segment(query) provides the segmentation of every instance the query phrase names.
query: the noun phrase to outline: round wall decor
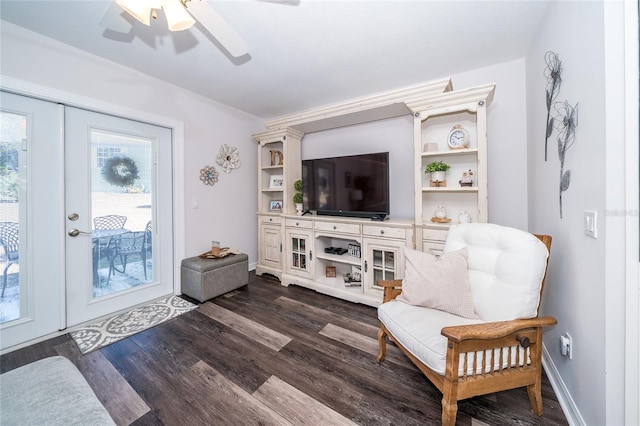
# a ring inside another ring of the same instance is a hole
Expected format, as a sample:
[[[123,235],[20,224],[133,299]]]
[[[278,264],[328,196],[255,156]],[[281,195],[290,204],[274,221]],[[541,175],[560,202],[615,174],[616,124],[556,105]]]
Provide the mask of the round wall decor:
[[[230,147],[225,144],[223,144],[220,149],[219,153],[217,157],[217,164],[220,165],[225,173],[230,173],[231,171],[240,167],[239,152],[238,147]]]
[[[214,166],[205,166],[200,172],[200,179],[203,183],[203,184],[212,186],[218,182],[218,173]]]

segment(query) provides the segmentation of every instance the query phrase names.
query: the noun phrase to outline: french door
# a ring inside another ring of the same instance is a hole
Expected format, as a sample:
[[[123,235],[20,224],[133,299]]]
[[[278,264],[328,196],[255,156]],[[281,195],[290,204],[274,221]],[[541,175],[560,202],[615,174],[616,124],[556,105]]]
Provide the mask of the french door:
[[[65,166],[66,278],[67,326],[72,326],[171,293],[173,289],[171,138],[171,131],[166,128],[85,110],[67,107],[65,111]]]
[[[172,142],[170,129],[70,107],[0,91],[0,285],[3,292],[0,298],[0,350],[172,293],[173,289]],[[10,245],[12,235],[18,235]]]
[[[0,344],[3,349],[65,328],[64,307],[64,253],[65,241],[62,217],[64,209],[63,197],[64,155],[61,128],[64,110],[62,106],[0,91],[0,267],[2,291],[0,298]]]

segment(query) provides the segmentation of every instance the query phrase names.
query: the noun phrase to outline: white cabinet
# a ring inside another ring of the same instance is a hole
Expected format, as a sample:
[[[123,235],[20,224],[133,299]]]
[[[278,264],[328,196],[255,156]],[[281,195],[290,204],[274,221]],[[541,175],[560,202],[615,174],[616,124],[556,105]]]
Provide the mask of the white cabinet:
[[[414,234],[413,221],[390,221],[374,225],[369,220],[348,218],[308,216],[301,217],[285,216],[286,250],[286,270],[281,279],[283,285],[295,284],[350,301],[376,306],[382,302],[382,293],[376,284],[379,279],[403,278],[403,266],[402,246],[414,247]]]
[[[261,275],[264,273],[268,273],[280,278],[282,271],[282,257],[283,247],[282,238],[281,217],[274,215],[258,215],[258,227],[259,231],[258,238],[258,263],[256,266],[256,274]]]
[[[293,129],[269,131],[252,135],[259,142],[258,155],[258,212],[263,213],[295,213],[295,208],[292,199],[294,193],[293,182],[301,178],[301,168],[300,145],[303,134]]]
[[[266,122],[267,131],[252,135],[258,142],[258,187],[259,253],[256,273],[268,272],[280,277],[283,285],[296,284],[351,301],[377,306],[382,301],[382,292],[376,284],[380,279],[398,279],[403,277],[404,260],[402,246],[441,253],[449,226],[458,222],[459,211],[467,211],[471,222],[486,222],[488,218],[487,151],[487,109],[493,98],[495,83],[453,92],[451,80],[445,79],[298,113]],[[414,217],[410,220],[393,220],[377,223],[362,219],[309,216],[295,216],[293,183],[301,177],[301,141],[305,133],[319,131],[406,115],[411,113],[414,118]],[[450,165],[445,184],[431,185],[425,171],[426,165],[433,161],[443,161]],[[462,126],[469,134],[470,143],[462,148],[450,149],[447,143],[448,134],[456,124]],[[437,206],[445,206],[450,222],[438,223],[431,221]],[[473,184],[459,184],[463,172],[473,172]],[[360,271],[361,282],[345,282],[345,275],[357,276]]]
[[[447,92],[425,101],[408,102],[407,106],[414,112],[415,225],[416,223],[418,249],[429,250],[435,253],[441,252],[449,226],[459,223],[460,212],[466,212],[471,222],[488,222],[487,145],[487,108],[492,100],[495,88],[495,83],[463,90]],[[429,174],[425,172],[426,166],[433,161],[443,162],[451,167],[446,174],[446,182],[432,185]],[[447,143],[447,139],[454,126],[461,126],[469,133],[469,143],[467,147],[452,149]],[[435,216],[435,212],[442,207],[448,216],[441,223]],[[472,184],[463,183],[462,178],[465,173],[472,176]]]

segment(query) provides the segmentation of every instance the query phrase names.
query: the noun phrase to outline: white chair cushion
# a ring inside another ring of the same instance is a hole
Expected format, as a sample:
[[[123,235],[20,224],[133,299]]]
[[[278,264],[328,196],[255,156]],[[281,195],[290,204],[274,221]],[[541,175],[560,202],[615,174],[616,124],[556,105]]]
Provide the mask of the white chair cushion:
[[[475,311],[483,321],[491,322],[536,317],[542,281],[545,272],[548,253],[545,245],[534,235],[518,229],[483,223],[453,225],[449,230],[443,252],[459,250],[466,247],[468,251],[468,261],[470,285]]]
[[[464,318],[439,310],[418,306],[411,305],[393,300],[378,306],[378,318],[392,335],[412,354],[424,364],[439,374],[444,374],[446,362],[447,340],[440,332],[443,327],[450,326],[481,323],[484,321]]]
[[[441,329],[448,326],[466,325],[484,323],[484,321],[463,318],[443,311],[419,306],[408,305],[402,302],[393,300],[378,306],[378,318],[392,335],[413,355],[421,362],[440,375],[444,375],[446,366],[447,338],[441,335]],[[502,351],[511,351],[511,357],[507,356],[507,352],[500,359],[499,350],[494,351],[493,358],[490,351],[482,352],[476,352],[476,373],[481,375],[483,368],[483,359],[486,355],[488,361],[484,367],[484,372],[490,372],[492,358],[494,371],[507,367],[509,358],[511,361],[511,366],[529,364],[531,359],[525,357],[524,349],[517,347],[520,355],[516,356],[516,347],[502,348]],[[473,355],[468,355],[467,360],[467,375],[473,374]],[[464,355],[460,355],[458,375],[464,376]],[[499,365],[502,358],[502,366]]]

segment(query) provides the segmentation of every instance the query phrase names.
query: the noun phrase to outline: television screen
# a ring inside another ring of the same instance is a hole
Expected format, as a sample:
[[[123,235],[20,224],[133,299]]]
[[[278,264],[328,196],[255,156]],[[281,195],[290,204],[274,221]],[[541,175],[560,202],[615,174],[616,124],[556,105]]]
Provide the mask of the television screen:
[[[305,209],[316,211],[318,215],[331,215],[374,218],[383,218],[389,214],[389,152],[304,160],[302,164],[302,171],[303,189]]]

